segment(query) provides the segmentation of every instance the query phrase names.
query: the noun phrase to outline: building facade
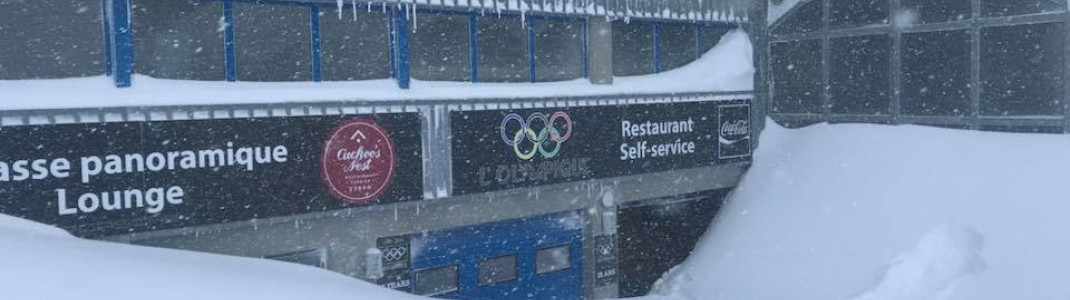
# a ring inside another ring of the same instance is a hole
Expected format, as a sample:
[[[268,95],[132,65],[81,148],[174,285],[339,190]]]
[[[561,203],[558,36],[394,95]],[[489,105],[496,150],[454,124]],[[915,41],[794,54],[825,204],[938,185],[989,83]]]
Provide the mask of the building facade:
[[[1062,133],[1070,131],[1066,96],[1067,3],[1061,1],[959,0],[894,0],[888,1],[815,0],[802,2],[771,24],[768,73],[772,78],[767,91],[771,97],[770,116],[777,120],[797,126],[820,122],[858,122],[923,125],[992,131]],[[789,1],[773,1],[772,5],[781,5]]]
[[[611,92],[562,96],[479,97],[480,86],[583,81],[611,87],[615,76],[644,76],[672,70],[696,61],[732,29],[747,29],[756,40],[764,38],[764,18],[749,19],[755,9],[743,1],[475,1],[127,0],[0,0],[0,80],[6,85],[101,77],[116,89],[137,89],[139,85],[174,84],[178,89],[216,82],[223,88],[271,89],[279,86],[358,81],[402,91],[440,82],[470,82],[471,89],[430,99],[368,96],[355,99],[301,99],[297,101],[232,101],[226,97],[198,104],[161,103],[146,96],[144,104],[117,106],[71,100],[69,107],[23,108],[0,110],[0,212],[58,226],[84,238],[294,262],[320,267],[407,292],[446,298],[601,298],[644,294],[661,274],[685,258],[749,163],[764,108],[751,90],[665,93]],[[35,99],[3,99],[24,107]]]

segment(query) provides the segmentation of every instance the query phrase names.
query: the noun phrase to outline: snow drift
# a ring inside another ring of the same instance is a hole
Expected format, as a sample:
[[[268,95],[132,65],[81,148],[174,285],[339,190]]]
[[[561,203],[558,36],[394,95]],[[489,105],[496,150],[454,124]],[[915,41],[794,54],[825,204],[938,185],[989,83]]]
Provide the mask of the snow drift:
[[[822,125],[792,131],[771,125],[765,131],[752,168],[692,257],[658,283],[653,298],[692,299],[904,300],[1067,299],[1070,295],[1070,233],[1070,135],[992,133],[941,129],[916,126],[849,125]]]
[[[86,240],[75,238],[60,229],[0,214],[0,299],[106,299],[125,300],[158,299],[162,300],[217,299],[423,299],[418,297],[386,289],[333,272],[294,264],[260,259],[232,257],[175,250],[151,248]]]

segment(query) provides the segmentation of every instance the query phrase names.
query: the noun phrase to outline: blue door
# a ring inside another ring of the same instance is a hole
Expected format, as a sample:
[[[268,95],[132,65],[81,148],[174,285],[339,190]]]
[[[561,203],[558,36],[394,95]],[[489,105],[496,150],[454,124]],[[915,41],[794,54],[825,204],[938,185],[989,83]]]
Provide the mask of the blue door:
[[[449,299],[582,299],[582,254],[583,220],[580,212],[567,212],[485,224],[475,226],[431,232],[413,237],[413,290],[416,294]]]

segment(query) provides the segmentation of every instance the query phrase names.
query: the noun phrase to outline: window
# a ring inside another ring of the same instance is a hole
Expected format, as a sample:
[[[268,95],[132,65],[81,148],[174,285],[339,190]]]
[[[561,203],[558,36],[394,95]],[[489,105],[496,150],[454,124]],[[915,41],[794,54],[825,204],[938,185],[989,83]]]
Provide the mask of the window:
[[[986,17],[1028,14],[1062,11],[1066,10],[1066,1],[1060,0],[981,0],[981,14]]]
[[[571,267],[571,259],[570,246],[566,245],[536,250],[535,259],[536,274],[543,274],[561,270],[568,269]]]
[[[0,0],[0,32],[0,80],[51,78],[80,77],[104,74],[105,64],[100,1],[42,0]]]
[[[668,24],[663,24],[659,26],[659,32],[660,44],[659,49],[660,55],[660,71],[666,71],[671,70],[688,64],[692,62],[696,59],[696,27],[692,25]]]
[[[649,74],[654,73],[654,43],[653,34],[654,26],[647,23],[631,22],[633,23],[617,22],[613,22],[613,67],[615,76],[627,76]]]
[[[477,19],[478,63],[478,82],[525,82],[530,81],[530,75],[529,38],[528,31],[523,25],[520,18],[516,17],[499,18],[495,17],[483,17]]]
[[[428,14],[420,13],[415,17],[417,21],[410,23],[410,60],[411,76],[416,79],[431,81],[471,81],[471,58],[469,42],[468,17],[463,15],[437,14]]]
[[[842,114],[885,114],[889,111],[891,102],[890,83],[890,60],[891,38],[886,35],[873,35],[836,38],[831,40],[829,68],[830,83],[831,109],[833,113]]]
[[[432,296],[445,294],[458,291],[459,287],[459,266],[455,265],[447,266],[418,271],[415,275],[414,290],[415,293],[422,296]]]
[[[310,15],[307,7],[295,6],[234,3],[234,28],[238,79],[242,81],[306,81],[311,79]]]
[[[728,33],[731,29],[727,27],[719,26],[699,26],[699,43],[701,52],[700,55],[706,53],[718,44],[723,36]]]
[[[1061,100],[1063,96],[1064,23],[1044,23],[1027,25],[981,28],[981,106],[983,115],[1061,115]]]
[[[771,45],[771,62],[774,92],[773,113],[821,113],[823,102],[821,44],[821,40],[807,40],[775,43]]]
[[[491,285],[503,282],[514,280],[518,278],[517,263],[517,255],[508,255],[499,257],[487,259],[480,262],[478,266],[479,278],[479,286]]]
[[[885,0],[829,0],[829,18],[830,26],[837,27],[852,27],[887,23],[889,6],[889,1]]]
[[[159,78],[193,80],[223,80],[225,72],[223,34],[219,29],[219,20],[222,16],[222,5],[217,2],[204,2],[188,0],[167,1],[149,0],[137,0],[132,3],[133,32],[135,67],[137,73]]]
[[[336,7],[320,7],[321,73],[323,81],[342,81],[380,79],[385,79],[391,76],[390,64],[388,19],[387,15],[376,10],[369,12],[363,9],[345,9],[340,16]]]
[[[916,115],[949,115],[960,116],[970,114],[970,38],[967,31],[946,31],[903,34],[902,39],[902,84],[901,92],[902,110],[905,114]]]
[[[551,81],[562,81],[583,78],[585,66],[584,57],[584,21],[540,20],[535,21],[535,37],[536,81],[542,82]]]
[[[772,33],[777,34],[804,33],[817,31],[822,28],[823,16],[823,11],[822,0],[811,0],[800,4],[797,8],[782,17],[775,25],[772,29]]]
[[[969,19],[972,13],[970,0],[902,0],[902,6],[906,17],[914,18],[921,23],[931,23],[964,20]]]

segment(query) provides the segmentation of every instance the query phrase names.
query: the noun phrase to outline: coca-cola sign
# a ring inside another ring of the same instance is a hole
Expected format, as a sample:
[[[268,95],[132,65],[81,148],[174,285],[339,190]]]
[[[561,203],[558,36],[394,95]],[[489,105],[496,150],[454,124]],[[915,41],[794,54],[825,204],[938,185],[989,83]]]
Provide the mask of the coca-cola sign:
[[[377,125],[373,120],[361,118],[343,122],[331,133],[325,144],[322,160],[323,180],[334,197],[343,202],[357,204],[366,204],[376,201],[389,187],[395,173],[397,156],[393,142],[385,129]]]
[[[718,108],[718,113],[720,122],[718,156],[721,159],[729,159],[747,157],[751,156],[750,108],[748,104],[734,104],[730,105],[723,105]]]

